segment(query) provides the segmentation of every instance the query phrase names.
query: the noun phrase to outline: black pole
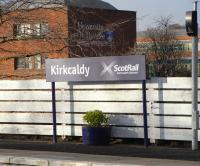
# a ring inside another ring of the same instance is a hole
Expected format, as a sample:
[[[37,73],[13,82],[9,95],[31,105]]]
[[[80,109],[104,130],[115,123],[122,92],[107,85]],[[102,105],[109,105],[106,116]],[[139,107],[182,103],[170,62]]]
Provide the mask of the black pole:
[[[55,82],[53,82],[51,83],[52,89],[52,109],[53,123],[53,142],[54,144],[57,143],[57,133],[56,118],[56,101],[55,86]]]
[[[147,123],[148,125],[147,118],[147,106],[146,91],[146,80],[143,80],[142,83],[143,99],[143,115],[144,129],[144,146],[147,147],[148,147],[148,127]]]

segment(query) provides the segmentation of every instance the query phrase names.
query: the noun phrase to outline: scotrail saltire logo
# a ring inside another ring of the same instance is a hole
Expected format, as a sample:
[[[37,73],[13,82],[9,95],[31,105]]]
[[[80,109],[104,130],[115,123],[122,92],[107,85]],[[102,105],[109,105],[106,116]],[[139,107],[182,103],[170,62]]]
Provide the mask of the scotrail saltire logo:
[[[86,64],[81,64],[83,65],[77,65],[72,67],[70,66],[71,67],[64,65],[61,66],[57,65],[52,65],[51,68],[51,74],[53,77],[53,75],[57,76],[62,75],[82,75],[86,77],[88,77],[90,73],[90,67],[85,65]]]
[[[139,72],[139,66],[141,65],[137,64],[132,65],[134,64],[120,65],[115,63],[117,62],[113,62],[107,65],[105,62],[102,63],[103,69],[101,73],[101,75],[109,74],[109,75],[113,76],[115,74],[119,75],[128,74],[138,74]]]
[[[103,70],[101,73],[101,75],[106,75],[104,74],[109,73],[111,76],[114,75],[114,71],[113,73],[112,69],[115,64],[115,62],[113,62],[108,65],[104,62],[102,62]]]

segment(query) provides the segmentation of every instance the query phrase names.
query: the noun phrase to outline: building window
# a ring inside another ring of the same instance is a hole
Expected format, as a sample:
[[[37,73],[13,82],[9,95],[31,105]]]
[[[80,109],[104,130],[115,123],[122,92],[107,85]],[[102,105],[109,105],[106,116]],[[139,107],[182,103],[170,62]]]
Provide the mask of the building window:
[[[13,36],[16,38],[27,38],[38,37],[42,37],[46,35],[47,35],[48,31],[48,24],[46,23],[42,23],[30,24],[26,23],[23,23],[19,24],[14,24],[13,27]]]
[[[27,69],[25,70],[32,69],[44,69],[45,67],[45,59],[47,58],[46,56],[36,55],[37,56],[25,57],[21,57],[15,58],[15,67],[16,71],[18,69]]]
[[[32,35],[35,36],[42,36],[47,35],[48,31],[48,24],[46,23],[40,23],[36,24],[33,24],[32,27],[33,27],[32,30]]]

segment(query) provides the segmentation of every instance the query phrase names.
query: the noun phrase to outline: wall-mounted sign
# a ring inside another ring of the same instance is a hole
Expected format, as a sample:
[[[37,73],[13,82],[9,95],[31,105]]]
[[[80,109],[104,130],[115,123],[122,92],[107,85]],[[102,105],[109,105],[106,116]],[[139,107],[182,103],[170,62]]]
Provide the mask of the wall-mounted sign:
[[[146,78],[146,71],[145,56],[141,56],[140,54],[139,56],[133,55],[135,56],[126,56],[104,57],[81,58],[58,59],[47,59],[46,62],[46,78],[47,82],[66,82],[70,81],[75,82],[80,81],[78,82],[87,81],[122,81],[145,80]]]

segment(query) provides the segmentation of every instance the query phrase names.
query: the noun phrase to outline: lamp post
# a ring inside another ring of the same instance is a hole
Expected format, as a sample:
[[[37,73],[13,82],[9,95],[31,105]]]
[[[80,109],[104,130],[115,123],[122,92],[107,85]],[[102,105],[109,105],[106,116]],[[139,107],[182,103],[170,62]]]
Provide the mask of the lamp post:
[[[197,0],[193,1],[193,9],[196,13],[196,33],[197,34],[192,37],[192,150],[197,150],[198,148],[198,132],[199,124],[198,107],[198,31],[197,14]]]
[[[198,148],[198,136],[199,122],[198,103],[198,30],[197,11],[197,2],[199,1],[194,0],[193,3],[193,11],[190,11],[186,12],[186,30],[188,35],[191,36],[192,36],[192,150],[197,150]]]

